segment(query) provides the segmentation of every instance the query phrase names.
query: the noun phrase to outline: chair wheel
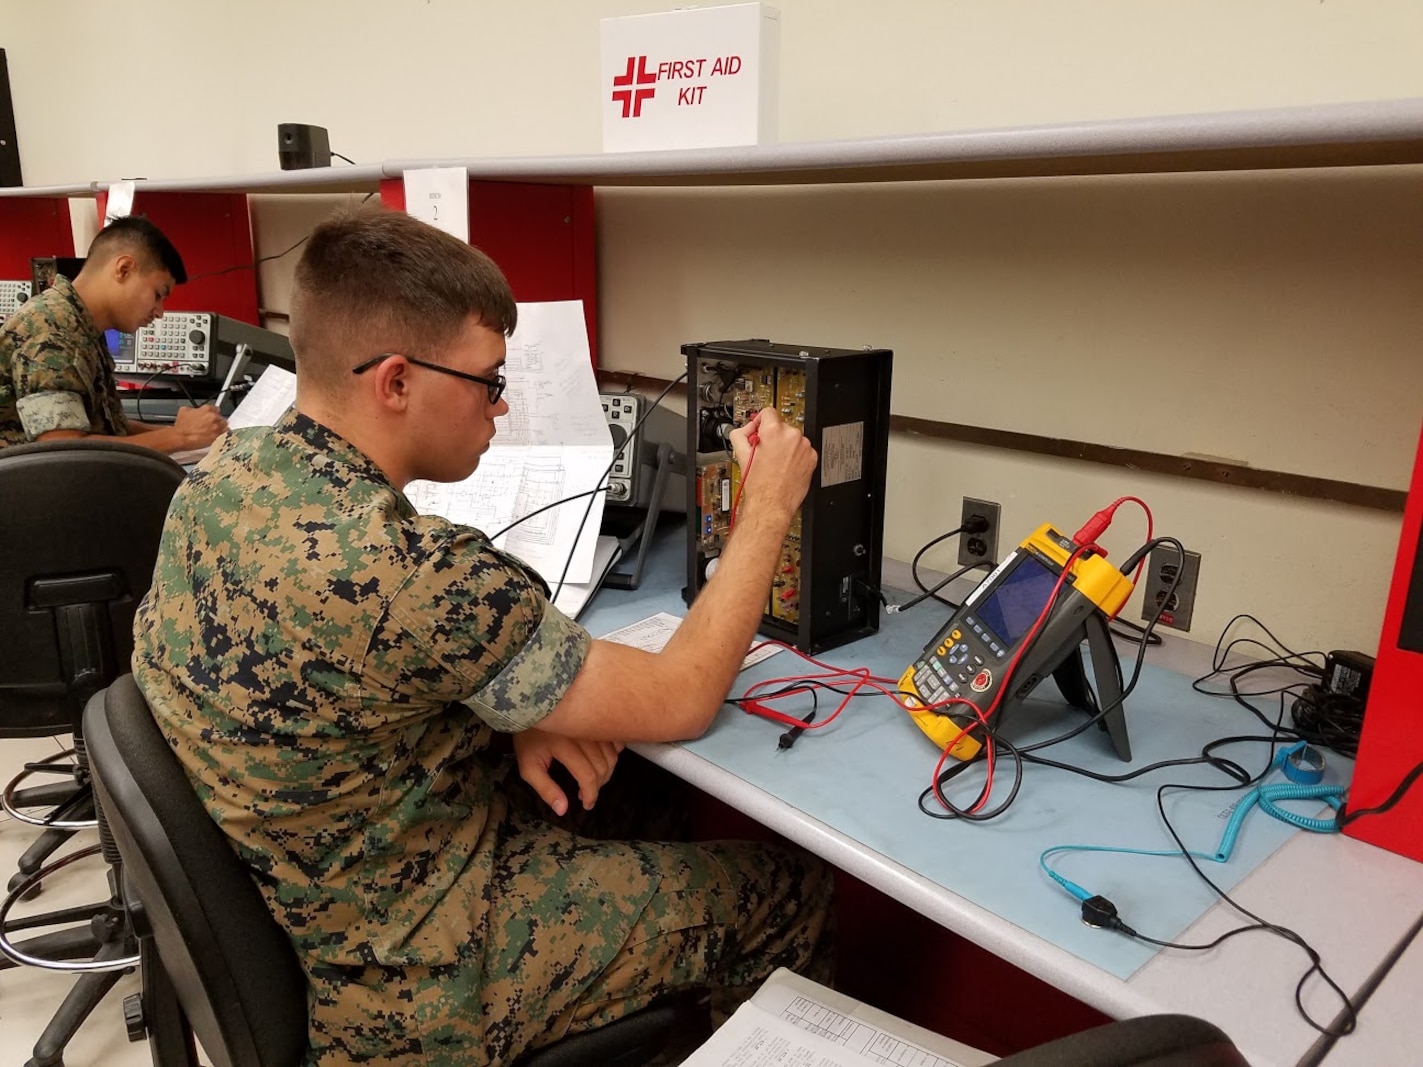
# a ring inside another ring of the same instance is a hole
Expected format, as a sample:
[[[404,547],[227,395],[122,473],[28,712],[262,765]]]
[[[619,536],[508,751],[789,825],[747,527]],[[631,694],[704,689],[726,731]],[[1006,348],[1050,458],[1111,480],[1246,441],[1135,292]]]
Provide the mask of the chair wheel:
[[[8,892],[14,893],[30,876],[23,873],[17,873],[11,877],[7,885]],[[35,899],[43,890],[43,882],[38,882],[19,899],[26,901]]]

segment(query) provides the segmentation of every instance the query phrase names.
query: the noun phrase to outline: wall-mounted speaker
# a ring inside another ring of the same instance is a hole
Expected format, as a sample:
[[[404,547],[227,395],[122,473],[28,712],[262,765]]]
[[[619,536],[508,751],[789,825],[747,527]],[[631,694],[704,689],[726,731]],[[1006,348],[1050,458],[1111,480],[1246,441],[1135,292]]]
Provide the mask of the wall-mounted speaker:
[[[280,166],[282,170],[306,169],[331,166],[332,157],[327,129],[319,126],[296,123],[280,123],[278,127],[278,146]]]

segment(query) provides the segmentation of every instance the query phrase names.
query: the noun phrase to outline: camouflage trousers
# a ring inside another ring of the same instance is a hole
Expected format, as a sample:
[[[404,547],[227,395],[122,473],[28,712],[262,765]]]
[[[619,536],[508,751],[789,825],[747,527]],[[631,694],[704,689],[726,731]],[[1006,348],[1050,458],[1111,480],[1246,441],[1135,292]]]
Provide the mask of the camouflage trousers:
[[[794,846],[731,841],[677,843],[685,811],[684,784],[627,752],[593,810],[556,818],[507,763],[495,773],[505,781],[491,880],[485,891],[488,919],[474,931],[458,965],[435,968],[314,968],[313,1053],[307,1062],[326,1067],[350,1063],[421,1064],[427,1067],[506,1067],[525,1053],[577,1032],[601,1027],[668,996],[706,992],[716,1013],[730,1011],[779,966],[828,984],[833,966],[832,871]]]
[[[583,847],[598,854],[600,868],[610,857],[634,884],[647,864],[657,871],[657,887],[616,952],[589,986],[563,1002],[550,998],[544,1018],[512,1012],[509,1047],[528,1051],[576,1032],[598,1028],[672,995],[709,991],[714,1015],[728,1014],[780,966],[828,984],[833,976],[833,875],[825,864],[794,846],[732,841],[692,843],[606,840],[632,829],[664,837],[681,835],[687,786],[630,753],[623,755],[613,789],[589,812],[572,816]],[[531,855],[547,845],[548,810],[527,788],[512,789],[507,855]],[[541,906],[539,882],[519,878],[517,864],[510,874],[529,895],[512,893],[507,904],[514,911]],[[522,1001],[538,978],[535,968],[522,976]],[[485,998],[484,1010],[491,1014],[500,1008]]]

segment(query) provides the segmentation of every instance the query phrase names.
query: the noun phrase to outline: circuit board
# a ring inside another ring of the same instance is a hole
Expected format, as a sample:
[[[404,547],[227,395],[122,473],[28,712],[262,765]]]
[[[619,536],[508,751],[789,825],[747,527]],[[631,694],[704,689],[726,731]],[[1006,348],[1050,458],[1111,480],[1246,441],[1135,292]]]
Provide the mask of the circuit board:
[[[730,430],[744,426],[763,408],[774,407],[785,421],[804,429],[806,382],[803,370],[768,366],[746,366],[707,362],[699,368],[700,379],[711,384],[698,395],[696,419],[703,428],[697,462],[696,494],[698,511],[697,534],[699,552],[710,561],[718,557],[730,535],[741,486],[741,470],[729,447]],[[799,620],[801,577],[801,515],[795,515],[778,561],[766,614],[793,625]]]

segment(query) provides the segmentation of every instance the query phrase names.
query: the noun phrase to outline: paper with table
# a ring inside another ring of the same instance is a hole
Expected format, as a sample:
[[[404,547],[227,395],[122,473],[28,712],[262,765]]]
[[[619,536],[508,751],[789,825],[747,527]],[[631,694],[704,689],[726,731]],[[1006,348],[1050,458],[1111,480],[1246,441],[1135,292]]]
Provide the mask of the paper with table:
[[[418,512],[440,516],[494,535],[516,520],[564,498],[587,494],[543,511],[493,540],[496,546],[516,555],[540,572],[553,589],[561,583],[587,586],[605,574],[608,553],[596,553],[605,497],[598,489],[612,461],[613,446],[598,398],[581,301],[519,304],[519,326],[507,345],[508,414],[496,419],[496,434],[474,475],[461,483],[412,482],[405,493]],[[230,428],[274,424],[295,400],[295,376],[279,368],[267,368],[229,419]]]
[[[538,570],[553,589],[562,582],[587,583],[593,578],[596,544],[604,506],[603,477],[613,461],[613,445],[597,395],[581,301],[520,304],[518,327],[506,346],[509,413],[496,420],[497,433],[474,475],[462,483],[414,482],[405,491],[417,510],[477,528],[492,536],[496,546],[512,553]],[[503,528],[526,516],[532,516],[505,534]],[[576,499],[539,511],[570,496]]]
[[[229,430],[262,425],[274,425],[296,401],[296,375],[280,367],[268,366],[258,378],[228,418]]]
[[[995,1062],[996,1057],[918,1027],[781,968],[701,1046],[683,1061],[683,1067],[868,1067],[875,1064],[899,1067],[978,1067]]]

